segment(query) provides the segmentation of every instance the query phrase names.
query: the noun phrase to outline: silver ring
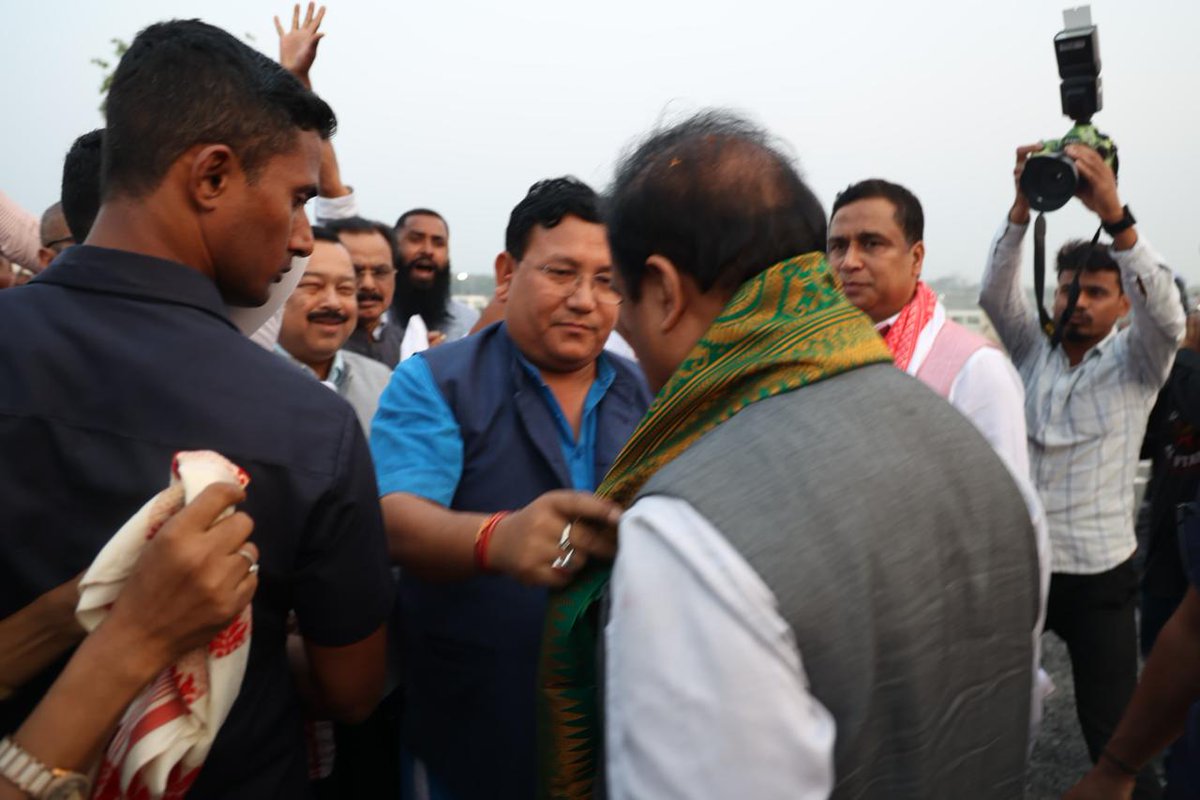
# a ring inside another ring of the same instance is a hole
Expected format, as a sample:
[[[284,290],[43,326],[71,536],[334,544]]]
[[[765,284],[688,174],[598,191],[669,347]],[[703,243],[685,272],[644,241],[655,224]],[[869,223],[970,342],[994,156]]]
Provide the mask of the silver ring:
[[[562,532],[558,545],[561,554],[553,561],[551,565],[553,569],[565,569],[570,563],[575,553],[575,550],[570,541],[570,536],[573,526],[573,522],[568,522]]]
[[[249,565],[248,572],[251,574],[256,574],[259,570],[259,565],[247,548],[242,547],[236,553],[246,559]]]

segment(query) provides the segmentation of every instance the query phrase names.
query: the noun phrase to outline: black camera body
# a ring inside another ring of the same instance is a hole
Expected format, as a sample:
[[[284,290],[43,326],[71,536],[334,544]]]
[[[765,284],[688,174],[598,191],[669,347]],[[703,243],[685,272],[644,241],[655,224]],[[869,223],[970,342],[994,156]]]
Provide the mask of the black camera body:
[[[1115,172],[1118,166],[1116,145],[1110,138],[1099,132],[1091,122],[1092,116],[1103,108],[1103,97],[1098,29],[1090,20],[1090,11],[1085,7],[1064,12],[1065,28],[1054,36],[1055,55],[1061,80],[1060,93],[1063,113],[1076,123],[1063,139],[1047,140],[1042,150],[1030,156],[1021,177],[1020,186],[1033,209],[1040,211],[1053,211],[1065,205],[1076,192],[1080,181],[1073,159],[1062,150],[1067,144],[1080,143],[1095,148]]]

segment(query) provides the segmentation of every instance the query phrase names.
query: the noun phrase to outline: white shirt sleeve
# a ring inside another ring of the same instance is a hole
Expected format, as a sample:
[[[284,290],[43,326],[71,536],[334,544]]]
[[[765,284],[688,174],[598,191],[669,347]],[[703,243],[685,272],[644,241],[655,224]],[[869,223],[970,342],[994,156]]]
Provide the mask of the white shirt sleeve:
[[[1006,354],[995,348],[985,347],[974,353],[965,363],[951,386],[948,401],[971,421],[999,454],[1004,458],[1013,472],[1028,478],[1030,474],[1025,409],[1024,389],[1019,375]]]
[[[318,222],[322,224],[330,221],[344,219],[360,215],[356,194],[351,190],[347,195],[336,197],[324,197],[318,196],[315,201],[315,216]]]
[[[1140,232],[1136,244],[1127,251],[1109,250],[1120,268],[1122,284],[1131,306],[1131,320],[1129,328],[1130,347],[1134,352],[1129,362],[1131,367],[1144,383],[1158,390],[1167,380],[1186,327],[1186,317],[1171,270],[1165,266]]]
[[[611,613],[605,631],[607,788],[613,800],[628,798],[827,798],[834,784],[833,755],[835,723],[827,709],[812,696],[791,629],[778,612],[771,590],[714,526],[685,501],[653,495],[638,501],[620,522],[620,548],[610,584]]]

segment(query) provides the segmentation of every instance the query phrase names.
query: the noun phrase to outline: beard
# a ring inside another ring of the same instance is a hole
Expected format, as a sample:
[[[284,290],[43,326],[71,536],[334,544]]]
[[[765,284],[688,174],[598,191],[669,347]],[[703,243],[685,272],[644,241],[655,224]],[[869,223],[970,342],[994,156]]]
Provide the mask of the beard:
[[[434,270],[432,286],[422,287],[414,285],[410,280],[411,262],[401,265],[400,273],[392,306],[397,311],[396,322],[404,325],[413,314],[419,314],[429,330],[439,330],[450,317],[448,306],[451,295],[451,266]]]

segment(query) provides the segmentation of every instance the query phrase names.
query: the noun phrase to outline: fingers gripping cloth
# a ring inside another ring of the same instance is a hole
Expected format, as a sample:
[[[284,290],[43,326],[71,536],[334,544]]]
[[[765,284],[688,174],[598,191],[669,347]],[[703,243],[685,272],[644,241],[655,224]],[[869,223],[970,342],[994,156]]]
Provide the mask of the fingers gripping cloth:
[[[103,758],[92,797],[101,800],[120,798],[182,798],[195,779],[239,691],[248,659],[251,628],[251,611],[249,605],[205,647],[190,651],[163,672],[130,704]],[[105,545],[82,580],[76,616],[86,630],[93,631],[105,617],[135,567],[143,548],[162,526],[205,488],[216,482],[249,483],[246,473],[214,451],[180,452],[174,458],[169,486],[146,503]],[[231,506],[222,513],[221,519],[234,512]]]

